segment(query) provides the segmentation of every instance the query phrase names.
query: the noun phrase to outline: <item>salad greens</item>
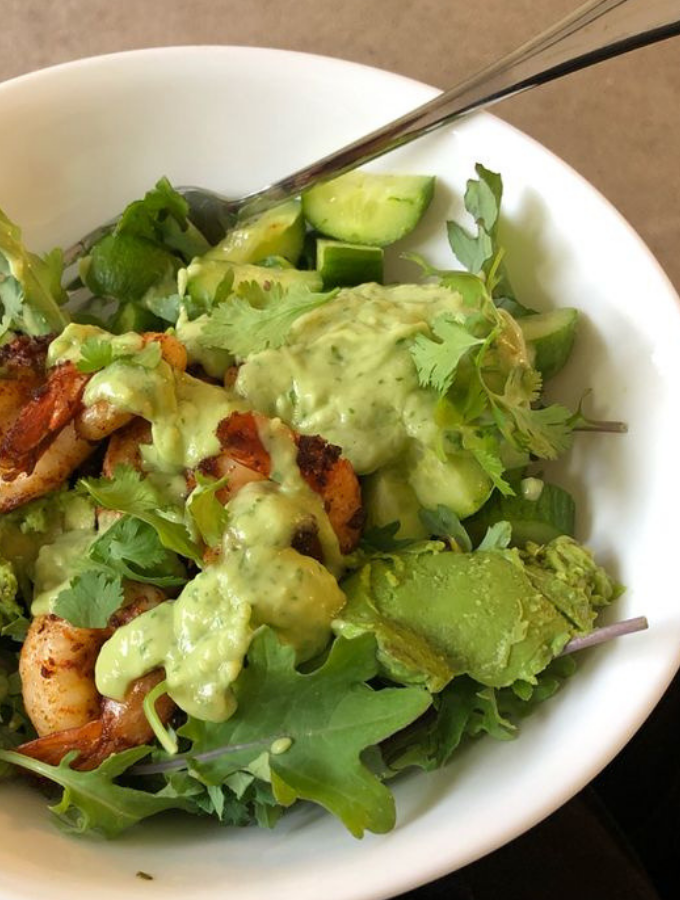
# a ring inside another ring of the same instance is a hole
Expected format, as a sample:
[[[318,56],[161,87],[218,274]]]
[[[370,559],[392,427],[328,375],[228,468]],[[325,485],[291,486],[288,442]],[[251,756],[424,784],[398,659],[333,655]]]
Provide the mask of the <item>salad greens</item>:
[[[424,278],[411,286],[362,283],[363,258],[383,260],[382,246],[415,227],[431,200],[433,179],[362,175],[234,226],[214,248],[191,222],[186,202],[165,179],[132,205],[80,263],[81,295],[66,310],[59,251],[41,259],[24,248],[19,229],[0,213],[0,400],[20,382],[26,346],[43,334],[52,338],[37,385],[69,366],[85,384],[59,428],[102,410],[117,417],[103,463],[91,444],[58,489],[25,503],[16,501],[0,425],[0,779],[26,768],[63,793],[50,808],[63,828],[113,837],[141,820],[169,809],[215,818],[224,824],[273,826],[296,801],[312,801],[334,814],[354,836],[391,830],[397,815],[388,780],[410,767],[430,770],[448,764],[460,744],[485,734],[502,741],[514,736],[521,719],[558,690],[576,664],[563,650],[574,637],[592,633],[598,615],[622,590],[574,537],[574,500],[532,467],[566,452],[583,414],[544,401],[543,380],[567,362],[578,314],[539,314],[521,304],[511,288],[499,235],[502,177],[478,164],[463,198],[474,228],[447,222],[450,246],[460,269],[440,270],[411,253]],[[100,717],[62,734],[47,733],[35,708],[43,703],[38,633],[57,622],[100,649],[94,671],[83,674],[102,696]],[[168,361],[159,337],[182,345],[189,368]],[[128,734],[120,709],[134,711],[139,730]],[[124,430],[128,421],[149,423],[145,438]],[[394,222],[389,199],[408,197]],[[45,733],[61,756],[43,754]],[[333,271],[330,291],[326,252],[332,244]],[[365,216],[356,183],[371,201]],[[129,616],[138,597],[151,605]]]

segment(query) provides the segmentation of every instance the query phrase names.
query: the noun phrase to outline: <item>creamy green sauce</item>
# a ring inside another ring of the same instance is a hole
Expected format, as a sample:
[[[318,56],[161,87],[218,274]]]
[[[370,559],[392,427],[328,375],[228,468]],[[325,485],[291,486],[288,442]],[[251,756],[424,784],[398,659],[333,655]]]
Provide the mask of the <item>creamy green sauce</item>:
[[[410,350],[414,336],[430,333],[430,325],[440,314],[461,312],[465,304],[460,294],[440,285],[400,285],[385,287],[373,283],[340,291],[335,299],[299,318],[293,325],[283,346],[251,355],[241,367],[234,389],[253,407],[270,416],[279,416],[303,434],[320,434],[327,440],[340,446],[360,476],[391,469],[393,480],[407,484],[413,492],[413,509],[447,504],[460,516],[470,515],[489,497],[491,482],[471,455],[464,452],[442,461],[437,453],[438,428],[435,421],[436,392],[421,388]],[[369,506],[369,516],[376,525],[395,520],[382,517],[380,508]]]
[[[233,713],[235,703],[230,687],[240,672],[254,629],[266,624],[295,649],[298,660],[309,659],[322,651],[331,636],[330,625],[346,600],[329,568],[339,575],[343,564],[336,538],[320,500],[301,478],[296,462],[296,447],[282,423],[272,421],[261,424],[259,436],[271,455],[274,480],[254,482],[243,486],[228,506],[230,520],[219,561],[209,566],[186,586],[178,598],[140,616],[117,631],[103,647],[97,662],[96,676],[98,691],[121,700],[130,682],[158,666],[165,666],[169,694],[183,710],[201,719],[220,722]],[[309,557],[300,554],[289,546],[295,530],[312,519],[316,521],[327,567]]]
[[[59,362],[70,362],[77,363],[81,358],[81,347],[86,340],[94,338],[105,342],[111,345],[114,352],[131,354],[143,350],[144,342],[141,335],[133,332],[118,335],[114,335],[96,326],[92,325],[71,323],[64,330],[48,347],[47,366],[52,366]]]
[[[152,444],[141,449],[146,468],[169,473],[195,467],[202,460],[218,453],[220,448],[216,433],[218,423],[233,412],[248,408],[242,400],[229,394],[224,388],[204,382],[171,367],[162,360],[155,369],[147,369],[117,362],[95,374],[88,383],[84,395],[84,403],[88,406],[102,400],[108,401],[116,408],[145,418],[152,425]]]
[[[189,363],[201,365],[208,375],[221,380],[224,376],[227,370],[234,362],[233,358],[227,351],[216,348],[205,348],[200,339],[204,326],[208,319],[208,315],[202,315],[195,319],[190,321],[184,308],[180,313],[175,329],[176,336],[184,345],[187,351]]]
[[[35,564],[34,583],[34,598],[30,608],[33,616],[46,614],[52,611],[53,604],[60,592],[68,587],[71,579],[78,571],[78,564],[85,558],[90,547],[97,535],[93,528],[84,528],[65,532],[58,536],[53,543],[41,547]]]

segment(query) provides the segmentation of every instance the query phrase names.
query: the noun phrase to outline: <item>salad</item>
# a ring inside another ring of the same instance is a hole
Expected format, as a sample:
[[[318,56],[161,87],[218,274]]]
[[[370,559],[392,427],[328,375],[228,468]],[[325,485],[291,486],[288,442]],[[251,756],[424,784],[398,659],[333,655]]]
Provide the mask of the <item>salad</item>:
[[[447,223],[452,268],[440,271],[412,253],[413,283],[384,284],[384,262],[392,244],[416,228],[434,193],[432,177],[353,173],[234,226],[214,245],[189,221],[187,204],[165,179],[125,210],[113,229],[92,248],[66,290],[60,251],[39,258],[24,246],[19,228],[0,213],[0,779],[28,771],[62,794],[51,810],[65,828],[113,836],[145,818],[172,808],[229,824],[272,826],[295,801],[313,801],[337,816],[354,836],[391,830],[396,820],[389,780],[412,767],[430,770],[447,764],[460,745],[482,735],[512,738],[522,717],[555,692],[576,667],[567,644],[595,629],[598,613],[622,591],[574,536],[574,499],[545,478],[544,464],[567,451],[575,429],[589,426],[581,411],[545,402],[542,385],[568,362],[578,315],[572,308],[537,314],[514,297],[497,234],[503,188],[500,176],[479,164],[464,196],[470,224]]]

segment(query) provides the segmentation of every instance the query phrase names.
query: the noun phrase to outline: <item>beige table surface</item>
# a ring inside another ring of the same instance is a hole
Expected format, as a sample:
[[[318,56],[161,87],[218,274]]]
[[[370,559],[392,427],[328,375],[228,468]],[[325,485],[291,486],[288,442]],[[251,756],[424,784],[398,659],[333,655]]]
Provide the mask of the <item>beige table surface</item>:
[[[71,59],[131,48],[178,44],[240,44],[280,47],[341,57],[395,71],[444,88],[516,45],[576,7],[581,0],[0,0],[0,80]],[[557,153],[601,190],[614,203],[646,241],[674,283],[680,289],[680,38],[637,52],[508,101],[495,111]]]

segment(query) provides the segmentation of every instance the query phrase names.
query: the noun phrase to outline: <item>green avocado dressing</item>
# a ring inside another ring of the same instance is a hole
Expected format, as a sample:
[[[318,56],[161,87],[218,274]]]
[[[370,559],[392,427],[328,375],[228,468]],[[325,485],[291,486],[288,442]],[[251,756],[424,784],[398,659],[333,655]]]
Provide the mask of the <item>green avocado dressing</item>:
[[[53,542],[42,546],[36,559],[34,577],[34,597],[31,607],[31,614],[35,616],[50,613],[54,602],[61,591],[69,587],[70,581],[78,571],[78,563],[85,558],[90,547],[97,535],[93,527],[68,531],[57,536]]]
[[[118,409],[146,418],[152,425],[152,444],[144,447],[142,453],[146,468],[171,473],[194,467],[202,460],[218,453],[220,448],[216,433],[217,424],[234,411],[246,409],[243,401],[229,394],[224,388],[204,382],[171,367],[162,360],[155,369],[148,369],[119,362],[114,363],[94,375],[85,389],[84,402],[88,407],[104,399]]]
[[[279,416],[302,434],[320,434],[327,440],[340,446],[360,476],[391,470],[393,479],[410,487],[414,509],[446,504],[462,517],[472,514],[488,497],[492,484],[473,456],[464,451],[441,460],[438,451],[439,430],[435,420],[437,393],[421,387],[411,353],[413,339],[420,334],[431,335],[431,324],[439,315],[460,313],[466,305],[460,293],[440,285],[399,285],[384,287],[373,283],[341,290],[333,300],[294,321],[283,346],[250,355],[240,368],[234,389],[253,407],[270,416]],[[369,506],[369,518],[373,524],[382,524],[378,510]]]
[[[182,709],[202,720],[223,721],[236,708],[230,686],[238,675],[255,628],[266,623],[294,648],[299,660],[309,659],[323,650],[331,636],[330,625],[346,600],[329,568],[339,574],[343,565],[337,541],[320,499],[301,478],[296,462],[296,447],[287,429],[277,420],[261,422],[259,435],[272,459],[272,480],[252,482],[242,487],[228,506],[230,521],[219,559],[190,582],[175,601],[167,602],[120,628],[104,646],[97,661],[96,678],[100,693],[121,700],[130,682],[158,666],[165,666],[169,694]],[[327,567],[289,546],[296,530],[312,522],[316,524]]]

